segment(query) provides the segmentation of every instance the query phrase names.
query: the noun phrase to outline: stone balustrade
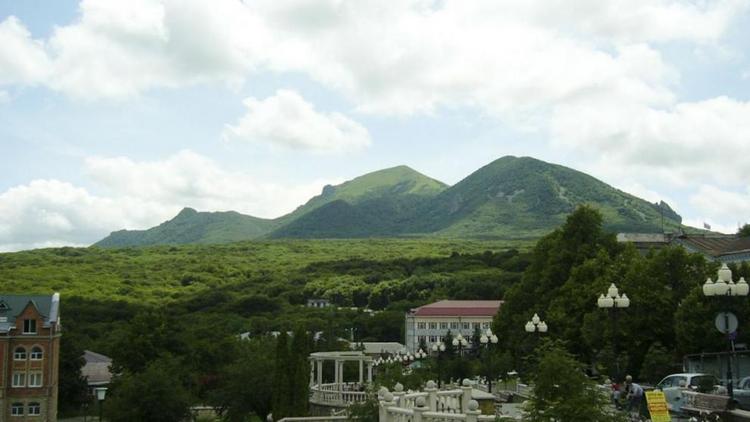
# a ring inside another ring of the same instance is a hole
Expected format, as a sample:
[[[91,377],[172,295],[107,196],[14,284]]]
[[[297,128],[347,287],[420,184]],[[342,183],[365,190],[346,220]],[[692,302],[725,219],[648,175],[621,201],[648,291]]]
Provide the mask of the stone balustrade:
[[[471,398],[472,388],[468,380],[464,380],[463,384],[459,389],[439,391],[433,381],[428,381],[424,392],[410,393],[403,393],[403,387],[399,384],[395,385],[393,393],[384,388],[378,392],[379,406],[379,422],[444,422],[461,421],[474,422],[495,421],[495,415],[481,415],[478,402]]]

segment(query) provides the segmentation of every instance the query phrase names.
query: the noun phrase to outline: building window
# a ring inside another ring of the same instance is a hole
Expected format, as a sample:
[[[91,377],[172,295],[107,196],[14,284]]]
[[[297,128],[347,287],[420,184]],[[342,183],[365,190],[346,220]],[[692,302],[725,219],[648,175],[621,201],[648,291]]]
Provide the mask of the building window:
[[[33,360],[42,360],[43,358],[43,351],[40,347],[36,346],[34,346],[31,351],[30,355],[30,359]]]
[[[34,319],[25,319],[24,322],[24,326],[23,333],[26,334],[35,334],[37,333],[36,322],[38,322]]]
[[[23,372],[13,372],[12,386],[17,388],[20,387],[25,387],[26,383],[26,374]]]
[[[466,322],[463,322],[462,324],[462,328],[465,330],[469,330],[470,328],[470,323]]]
[[[452,322],[450,323],[450,327],[453,331],[454,330],[458,329],[459,325],[459,323],[457,322]]]
[[[446,322],[441,322],[440,324],[440,328],[444,330],[448,329],[448,323]]]
[[[482,328],[485,329],[485,330],[490,328],[490,324],[489,322],[486,322],[482,323]]]
[[[24,407],[23,403],[13,403],[11,407],[11,415],[14,416],[23,416],[24,412]]]
[[[427,329],[426,328],[426,323],[424,322],[418,322],[417,324],[417,328],[421,330]]]
[[[430,339],[430,343],[437,343],[437,336],[430,336],[429,339]]]
[[[26,349],[22,347],[17,347],[14,351],[14,360],[26,360]]]
[[[480,329],[480,323],[476,322],[472,324],[472,328],[475,330]]]
[[[424,336],[418,336],[418,343],[420,344],[426,341],[426,337]]]
[[[433,330],[437,329],[437,323],[435,322],[431,322],[429,323],[429,327],[432,331]]]
[[[43,381],[41,372],[31,372],[29,375],[29,381],[28,386],[31,387],[42,387],[42,381]]]
[[[36,402],[30,402],[28,406],[28,414],[33,416],[37,416],[41,414],[41,407],[40,403]]]

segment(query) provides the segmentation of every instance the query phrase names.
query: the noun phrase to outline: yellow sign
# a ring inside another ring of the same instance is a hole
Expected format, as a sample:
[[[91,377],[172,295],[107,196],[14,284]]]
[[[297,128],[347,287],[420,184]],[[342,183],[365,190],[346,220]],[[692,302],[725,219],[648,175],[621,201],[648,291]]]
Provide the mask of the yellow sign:
[[[671,422],[671,419],[665,397],[663,391],[650,391],[645,393],[649,412],[650,413],[652,422]]]

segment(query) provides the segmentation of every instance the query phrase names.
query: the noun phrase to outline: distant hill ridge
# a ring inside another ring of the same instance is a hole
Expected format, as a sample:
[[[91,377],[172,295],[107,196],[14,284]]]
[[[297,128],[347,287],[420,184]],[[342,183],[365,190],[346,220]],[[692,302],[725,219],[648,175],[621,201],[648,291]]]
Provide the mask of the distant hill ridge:
[[[527,157],[506,156],[484,166],[452,187],[405,166],[400,166],[372,172],[335,186],[326,185],[320,194],[287,215],[274,219],[263,219],[232,212],[200,212],[186,207],[174,218],[148,230],[119,230],[98,242],[94,246],[111,247],[192,243],[222,243],[263,238],[346,238],[408,236],[425,236],[483,238],[531,238],[540,236],[556,228],[575,207],[581,204],[591,204],[603,213],[606,228],[616,231],[661,232],[662,226],[671,231],[681,227],[681,217],[665,203],[653,204],[610,186],[587,174],[562,166]]]

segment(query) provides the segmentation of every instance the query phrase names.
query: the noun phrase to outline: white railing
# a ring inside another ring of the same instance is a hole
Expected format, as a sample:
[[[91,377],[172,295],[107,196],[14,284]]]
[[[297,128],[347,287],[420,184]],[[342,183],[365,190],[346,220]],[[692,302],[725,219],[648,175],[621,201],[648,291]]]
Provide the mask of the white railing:
[[[339,421],[352,420],[347,416],[320,416],[316,417],[285,417],[277,422],[328,422]]]
[[[367,393],[363,391],[360,384],[356,383],[345,383],[341,384],[331,383],[327,384],[313,385],[310,389],[310,402],[316,404],[339,406],[346,406],[353,403],[357,403],[365,401],[367,397]]]
[[[528,398],[531,397],[533,388],[529,385],[518,383],[516,386],[516,394],[522,397]]]
[[[403,393],[403,386],[397,385],[392,393],[383,388],[379,393],[380,422],[448,422],[459,421],[474,422],[495,421],[495,415],[481,415],[478,402],[471,398],[472,388],[468,380],[464,380],[463,386],[459,389],[438,391],[433,381],[428,382],[424,392],[410,393]]]

